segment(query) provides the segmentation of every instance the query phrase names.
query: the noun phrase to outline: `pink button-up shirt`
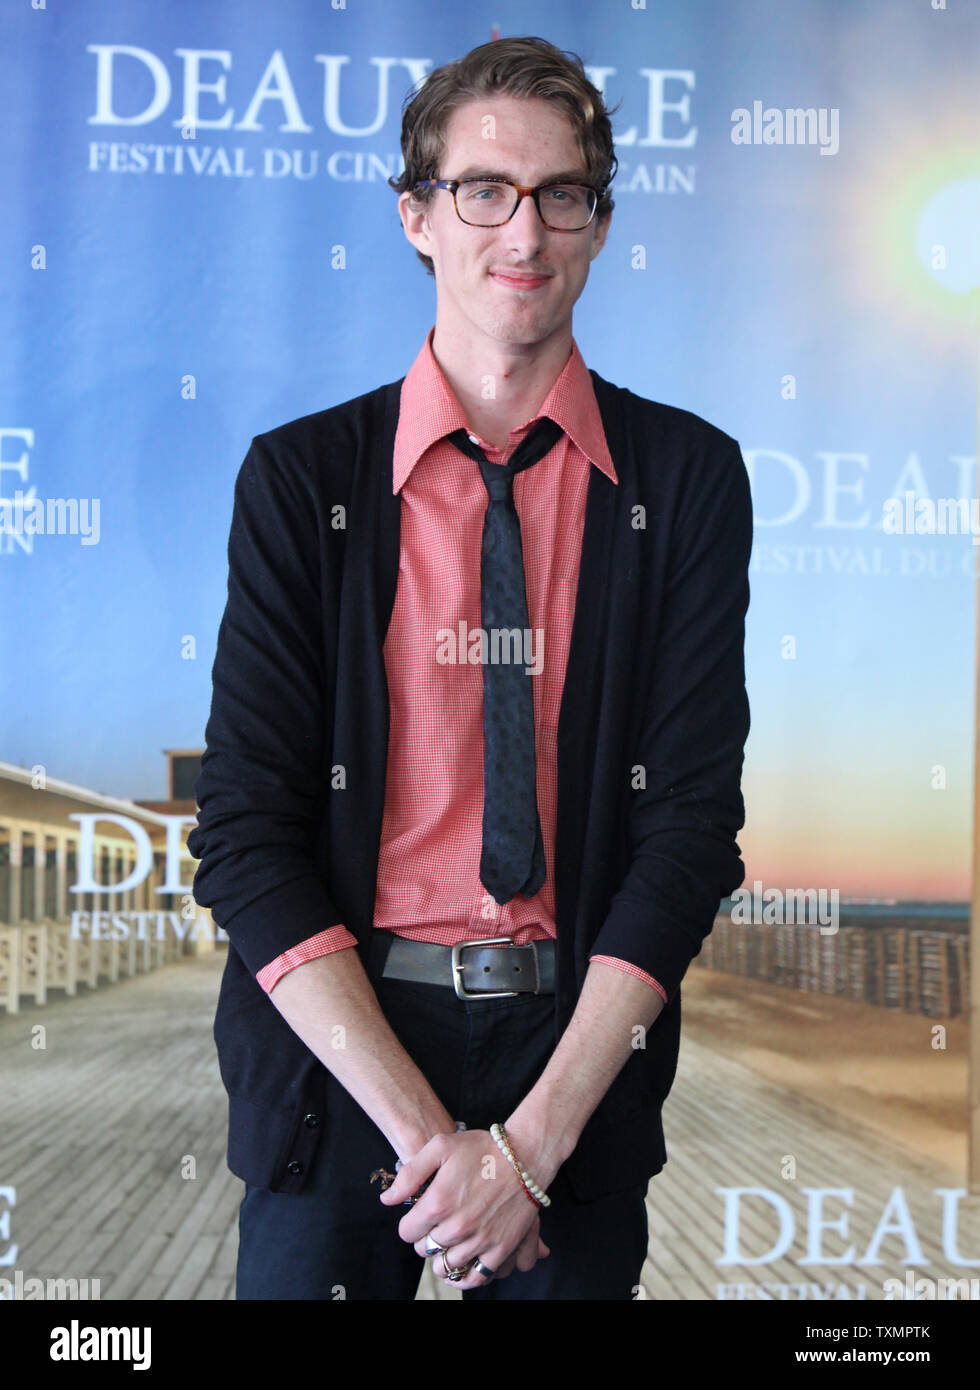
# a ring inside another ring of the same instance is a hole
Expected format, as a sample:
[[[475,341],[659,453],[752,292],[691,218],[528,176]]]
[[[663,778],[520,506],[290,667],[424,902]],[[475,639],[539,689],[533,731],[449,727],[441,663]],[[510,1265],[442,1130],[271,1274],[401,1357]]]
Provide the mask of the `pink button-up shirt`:
[[[399,571],[394,604],[384,646],[391,718],[373,926],[403,937],[448,945],[474,937],[510,936],[516,944],[556,937],[553,864],[557,786],[557,728],[574,613],[590,470],[595,465],[618,484],[589,373],[574,341],[567,362],[537,414],[510,434],[506,450],[498,450],[470,430],[466,416],[434,356],[431,331],[403,383],[393,457],[393,492],[401,492]],[[483,668],[466,660],[469,634],[481,627],[481,541],[488,496],[477,464],[444,438],[462,426],[493,463],[504,464],[536,420],[545,414],[557,422],[564,432],[544,458],[515,476],[514,501],[521,525],[530,631],[538,804],[546,862],[546,880],[537,894],[498,904],[479,881],[483,804]],[[347,927],[334,924],[271,961],[255,977],[268,992],[288,970],[318,956],[357,945]],[[590,956],[644,980],[667,1000],[660,982],[634,965],[612,956]]]

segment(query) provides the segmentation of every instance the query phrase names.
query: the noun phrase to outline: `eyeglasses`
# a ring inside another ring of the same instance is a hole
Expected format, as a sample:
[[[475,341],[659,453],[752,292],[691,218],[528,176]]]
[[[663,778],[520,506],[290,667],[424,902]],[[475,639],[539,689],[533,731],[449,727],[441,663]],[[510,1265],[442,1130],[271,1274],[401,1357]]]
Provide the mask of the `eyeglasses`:
[[[593,219],[600,195],[593,187],[577,184],[546,184],[535,187],[524,187],[503,179],[481,179],[447,180],[432,178],[414,183],[413,188],[430,187],[445,189],[453,194],[455,208],[460,220],[469,225],[489,227],[502,225],[511,219],[524,196],[532,196],[544,226],[552,230],[565,231],[583,230]]]

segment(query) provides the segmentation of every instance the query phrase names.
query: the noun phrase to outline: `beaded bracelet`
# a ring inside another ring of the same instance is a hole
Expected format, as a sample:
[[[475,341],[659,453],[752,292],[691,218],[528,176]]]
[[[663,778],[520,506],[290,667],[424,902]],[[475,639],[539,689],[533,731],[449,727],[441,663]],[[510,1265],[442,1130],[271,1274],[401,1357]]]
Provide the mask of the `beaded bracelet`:
[[[544,1191],[533,1179],[517,1158],[504,1128],[502,1124],[495,1123],[491,1125],[489,1132],[497,1145],[505,1155],[519,1176],[525,1191],[528,1196],[536,1206],[550,1206],[551,1200]]]
[[[525,1194],[537,1210],[544,1205],[545,1195],[518,1160],[504,1128],[501,1124],[496,1135],[491,1127],[491,1134],[503,1153],[517,1173]]]

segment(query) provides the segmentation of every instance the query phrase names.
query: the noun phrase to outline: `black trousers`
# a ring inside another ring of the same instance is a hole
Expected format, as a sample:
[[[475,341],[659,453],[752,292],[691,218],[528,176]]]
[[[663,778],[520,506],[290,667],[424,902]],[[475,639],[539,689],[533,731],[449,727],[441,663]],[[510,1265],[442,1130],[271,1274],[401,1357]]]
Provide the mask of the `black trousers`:
[[[236,1296],[239,1300],[316,1299],[412,1300],[416,1295],[424,1262],[396,1231],[408,1207],[384,1207],[369,1173],[381,1165],[393,1172],[396,1155],[380,1129],[330,1074],[326,1125],[304,1191],[289,1195],[247,1185],[240,1209]],[[367,969],[387,1020],[450,1114],[471,1129],[487,1129],[495,1121],[504,1121],[539,1077],[554,1049],[554,996],[525,994],[509,999],[463,1001],[450,986],[419,984],[381,978],[390,935],[377,931]],[[587,1203],[576,1200],[561,1169],[549,1189],[551,1205],[539,1211],[541,1235],[551,1252],[528,1272],[518,1270],[477,1290],[462,1291],[464,1300],[577,1299],[635,1299],[648,1246],[646,1183]]]

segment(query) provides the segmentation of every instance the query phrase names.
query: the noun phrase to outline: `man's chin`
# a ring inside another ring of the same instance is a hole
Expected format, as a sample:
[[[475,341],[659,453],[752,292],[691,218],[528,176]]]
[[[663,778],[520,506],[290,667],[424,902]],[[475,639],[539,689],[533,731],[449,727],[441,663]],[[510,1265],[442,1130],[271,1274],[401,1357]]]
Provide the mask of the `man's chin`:
[[[523,345],[530,345],[548,340],[561,327],[552,314],[544,315],[539,313],[530,312],[526,313],[507,313],[490,316],[485,322],[484,328],[487,333],[498,341]]]

